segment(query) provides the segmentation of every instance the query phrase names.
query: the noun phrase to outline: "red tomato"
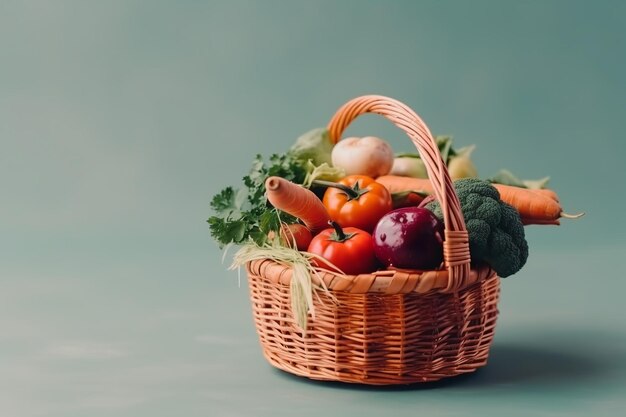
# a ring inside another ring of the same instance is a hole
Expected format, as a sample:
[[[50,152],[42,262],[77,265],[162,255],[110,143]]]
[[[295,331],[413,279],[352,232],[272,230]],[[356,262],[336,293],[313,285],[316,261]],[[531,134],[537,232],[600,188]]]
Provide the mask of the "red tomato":
[[[350,175],[342,179],[333,185],[326,183],[328,187],[323,198],[323,203],[327,210],[331,219],[336,222],[342,227],[355,227],[371,233],[380,218],[387,213],[392,210],[392,199],[388,189],[370,177],[362,175]]]
[[[375,256],[373,242],[371,235],[365,231],[352,227],[341,228],[337,223],[332,222],[333,228],[325,229],[313,238],[308,248],[308,252],[321,256],[330,263],[339,268],[344,274],[351,275],[373,272],[377,267],[377,259]],[[334,270],[329,264],[325,264],[323,261],[317,260],[314,262],[319,266],[327,269]]]

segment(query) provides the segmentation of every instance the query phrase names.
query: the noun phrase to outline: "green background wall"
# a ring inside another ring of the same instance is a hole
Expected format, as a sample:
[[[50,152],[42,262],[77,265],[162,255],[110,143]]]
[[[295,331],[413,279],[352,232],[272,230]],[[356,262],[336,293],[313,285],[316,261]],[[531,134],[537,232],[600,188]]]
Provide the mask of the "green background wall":
[[[133,416],[186,407],[187,415],[203,414],[193,387],[219,390],[176,360],[187,355],[201,364],[216,356],[223,363],[236,363],[214,343],[192,348],[185,343],[201,330],[209,334],[245,335],[256,356],[249,360],[264,381],[266,369],[256,347],[244,290],[236,287],[236,273],[226,272],[217,246],[211,241],[206,225],[209,197],[228,184],[238,184],[256,153],[282,152],[303,132],[325,124],[342,103],[360,94],[377,93],[400,99],[420,114],[435,133],[453,135],[458,146],[476,144],[475,160],[481,175],[488,176],[505,167],[527,179],[550,175],[567,211],[588,213],[580,221],[564,221],[562,226],[528,228],[531,251],[528,269],[506,283],[502,327],[519,336],[543,318],[525,316],[527,309],[543,306],[552,327],[586,325],[621,316],[626,227],[623,217],[626,146],[623,125],[626,114],[626,1],[270,1],[5,1],[0,4],[0,354],[0,415],[109,415],[97,406],[107,399]],[[411,143],[383,118],[363,117],[347,133],[386,137],[398,151],[411,151]],[[126,398],[133,389],[109,390],[127,369],[137,369],[135,389],[153,399],[137,403]],[[82,397],[92,401],[77,409],[68,406],[76,401],[73,389],[101,377],[100,388],[83,388]],[[585,332],[553,342],[554,348],[589,338]],[[152,361],[171,366],[155,374],[141,373]],[[68,344],[78,347],[78,361],[64,361]],[[136,352],[114,365],[105,361],[120,352]]]

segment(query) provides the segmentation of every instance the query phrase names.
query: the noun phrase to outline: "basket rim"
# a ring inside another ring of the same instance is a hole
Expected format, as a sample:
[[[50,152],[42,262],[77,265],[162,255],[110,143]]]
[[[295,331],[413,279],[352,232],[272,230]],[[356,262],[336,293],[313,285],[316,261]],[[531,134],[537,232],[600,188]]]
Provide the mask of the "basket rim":
[[[450,288],[449,283],[449,273],[448,269],[426,270],[422,271],[416,270],[386,269],[367,274],[351,275],[346,275],[316,267],[311,275],[312,284],[335,292],[343,292],[353,294],[361,294],[372,293],[389,295],[414,293],[425,294],[433,292],[442,293],[452,293],[457,292],[496,275],[495,271],[485,264],[479,264],[471,267],[467,277],[462,286]],[[259,259],[247,263],[246,268],[249,276],[257,276],[267,278],[272,284],[289,286],[291,282],[292,272],[291,266],[280,263],[271,259]]]

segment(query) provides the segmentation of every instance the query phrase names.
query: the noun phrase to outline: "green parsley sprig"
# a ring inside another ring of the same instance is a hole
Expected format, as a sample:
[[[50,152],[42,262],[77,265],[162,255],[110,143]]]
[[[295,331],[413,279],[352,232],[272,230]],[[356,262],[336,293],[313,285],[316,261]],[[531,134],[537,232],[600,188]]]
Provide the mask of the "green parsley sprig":
[[[273,208],[267,201],[265,193],[265,180],[270,176],[279,176],[295,183],[302,184],[306,178],[307,170],[300,160],[296,158],[290,153],[271,155],[266,163],[261,155],[257,155],[253,161],[249,174],[242,178],[244,187],[236,188],[230,186],[223,189],[211,199],[210,206],[214,213],[207,221],[209,225],[211,235],[218,243],[221,248],[231,243],[238,244],[246,242],[250,239],[259,245],[265,244],[269,232],[279,230],[281,223],[293,223],[298,222],[296,218]]]

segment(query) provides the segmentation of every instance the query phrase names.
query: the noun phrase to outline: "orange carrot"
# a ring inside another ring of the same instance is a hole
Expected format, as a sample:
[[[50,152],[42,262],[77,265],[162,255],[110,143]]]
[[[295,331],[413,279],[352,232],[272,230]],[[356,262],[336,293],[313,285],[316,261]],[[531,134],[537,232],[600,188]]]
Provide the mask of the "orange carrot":
[[[283,244],[288,247],[293,247],[294,242],[296,248],[301,251],[306,251],[312,239],[312,233],[306,226],[297,223],[295,224],[282,224],[280,236]],[[272,231],[267,235],[270,240],[274,239],[275,233]]]
[[[427,194],[423,193],[422,194],[414,191],[406,191],[402,192],[396,193],[391,193],[392,199],[392,206],[394,209],[406,207],[415,207],[419,205],[427,196]]]
[[[560,218],[571,218],[573,219],[581,217],[584,213],[580,213],[575,215],[564,213],[559,201],[558,196],[554,191],[547,189],[537,190],[499,184],[492,184],[498,189],[501,199],[505,202],[516,208],[520,214],[523,223],[526,225],[534,224],[543,225],[549,224],[556,225],[560,224]]]
[[[552,199],[553,200],[557,202],[559,202],[559,198],[557,194],[552,190],[548,189],[532,189],[532,191],[539,194]]]
[[[429,180],[425,179],[392,175],[378,176],[375,180],[387,188],[390,193],[398,193],[410,191],[431,194],[433,193],[433,188]]]
[[[386,188],[392,196],[393,209],[412,206],[417,206],[429,195],[433,194],[433,187],[428,179],[424,179],[411,177],[392,175],[378,176],[375,180]]]
[[[520,214],[522,221],[525,225],[536,224],[550,224],[559,225],[559,218],[578,218],[584,214],[571,215],[563,212],[562,208],[559,202],[558,196],[553,190],[545,189],[531,189],[499,184],[491,184],[499,191],[501,200],[516,208]],[[389,192],[396,193],[404,191],[417,189],[432,193],[433,189],[428,179],[420,179],[390,175],[378,177],[376,180],[388,188]]]
[[[314,234],[324,229],[328,228],[328,223],[330,218],[321,200],[311,191],[301,186],[295,184],[281,177],[272,176],[268,178],[265,183],[268,201],[276,208],[285,212],[301,220],[304,224]]]

